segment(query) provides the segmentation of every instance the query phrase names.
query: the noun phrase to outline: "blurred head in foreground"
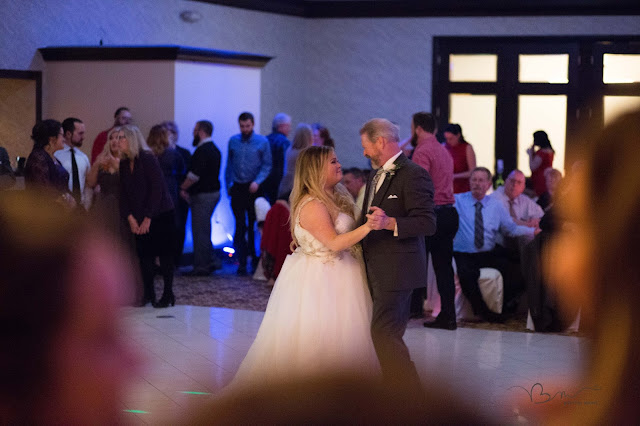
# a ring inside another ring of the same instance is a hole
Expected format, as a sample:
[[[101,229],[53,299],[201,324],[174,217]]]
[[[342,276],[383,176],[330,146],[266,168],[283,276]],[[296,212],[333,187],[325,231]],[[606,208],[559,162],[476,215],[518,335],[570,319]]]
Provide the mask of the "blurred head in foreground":
[[[623,424],[629,421],[635,422],[640,416],[637,400],[640,389],[640,367],[636,364],[640,356],[640,310],[638,306],[640,299],[640,170],[637,163],[640,156],[640,111],[624,114],[608,126],[593,143],[583,165],[576,173],[574,185],[559,204],[559,213],[565,222],[562,230],[554,241],[549,254],[551,278],[563,303],[581,309],[581,328],[586,329],[593,337],[591,358],[585,386],[597,386],[601,389],[594,397],[598,403],[590,407],[579,406],[572,410],[564,410],[573,417],[568,423],[581,424]]]
[[[116,423],[120,410],[120,393],[126,381],[138,364],[138,358],[127,345],[118,327],[119,307],[132,299],[126,290],[130,275],[118,246],[83,218],[64,211],[56,204],[43,201],[46,195],[15,191],[0,198],[0,329],[0,424],[97,424]]]
[[[398,382],[390,383],[359,375],[325,373],[321,375],[294,378],[264,385],[253,385],[235,389],[217,398],[184,423],[191,425],[281,424],[298,425],[387,425],[458,424],[471,425],[480,424],[487,425],[492,423],[469,409],[460,398],[440,387],[434,387],[424,395]]]

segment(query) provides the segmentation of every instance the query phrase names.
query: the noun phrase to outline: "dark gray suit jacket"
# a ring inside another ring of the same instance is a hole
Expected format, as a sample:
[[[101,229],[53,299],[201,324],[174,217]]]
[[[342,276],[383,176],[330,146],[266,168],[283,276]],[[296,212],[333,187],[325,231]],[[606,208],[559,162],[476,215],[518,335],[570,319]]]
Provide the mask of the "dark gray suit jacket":
[[[387,230],[371,231],[362,241],[363,251],[369,284],[373,291],[385,291],[406,290],[426,286],[427,272],[427,261],[425,247],[425,236],[433,235],[436,230],[436,219],[433,200],[434,188],[431,178],[427,171],[402,154],[395,160],[396,170],[393,176],[387,176],[374,198],[371,205],[380,207],[389,217],[393,217],[397,220],[398,236],[394,238],[393,231]],[[368,181],[365,194],[369,194],[369,190],[374,174],[372,173]],[[365,212],[367,200],[365,199],[362,217],[362,222],[366,221]]]

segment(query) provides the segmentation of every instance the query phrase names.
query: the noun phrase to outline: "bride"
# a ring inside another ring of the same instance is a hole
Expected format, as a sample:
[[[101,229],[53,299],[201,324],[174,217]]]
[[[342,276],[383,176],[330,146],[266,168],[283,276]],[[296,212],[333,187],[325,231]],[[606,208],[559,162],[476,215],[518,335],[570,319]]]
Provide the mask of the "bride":
[[[294,186],[291,196],[291,228],[295,250],[286,260],[272,292],[264,317],[256,338],[233,381],[232,385],[303,376],[325,372],[345,371],[377,375],[379,366],[370,333],[372,305],[361,253],[357,243],[372,230],[368,224],[355,228],[353,201],[341,183],[342,170],[332,147],[312,146],[301,152],[296,163]]]

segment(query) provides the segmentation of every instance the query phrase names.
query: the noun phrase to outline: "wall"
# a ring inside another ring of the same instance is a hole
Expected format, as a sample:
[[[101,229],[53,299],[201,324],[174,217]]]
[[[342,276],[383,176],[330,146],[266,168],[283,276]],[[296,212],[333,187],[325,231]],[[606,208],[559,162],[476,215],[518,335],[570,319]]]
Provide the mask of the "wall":
[[[179,45],[254,53],[274,57],[261,72],[262,106],[259,120],[262,124],[261,131],[269,133],[271,120],[278,111],[290,111],[297,121],[304,106],[303,86],[305,29],[308,22],[301,18],[286,16],[181,0],[44,0],[2,0],[0,6],[0,65],[2,69],[44,70],[46,66],[36,49],[47,46],[84,45],[97,46],[101,39],[105,45]],[[192,10],[202,14],[202,20],[192,24],[183,22],[179,17],[180,11]],[[98,132],[112,120],[114,112],[110,109],[100,122]],[[49,111],[45,109],[42,114],[48,118]],[[76,112],[80,117],[84,117],[84,112]]]
[[[220,173],[221,184],[223,181],[227,155],[228,140],[233,135],[239,133],[237,119],[240,111],[252,111],[256,113],[256,125],[259,129],[260,93],[260,82],[261,70],[257,68],[202,63],[175,62],[175,120],[180,130],[179,144],[192,150],[192,131],[196,121],[203,119],[213,121],[214,127],[213,140],[222,153],[222,165]],[[221,198],[212,217],[212,241],[216,246],[230,241],[229,236],[233,235],[235,223],[229,199],[226,195],[226,190],[222,187]],[[191,244],[190,235],[185,242],[188,252]],[[242,92],[242,96],[236,95]]]
[[[131,109],[134,122],[146,137],[151,127],[157,123],[174,117],[174,61],[111,61],[107,62],[95,61],[62,61],[47,63],[46,71],[43,75],[43,112],[43,117],[55,117],[60,120],[70,116],[76,116],[84,122],[86,129],[85,142],[82,148],[84,152],[90,155],[93,142],[97,134],[113,125],[113,115],[116,109],[122,106],[127,106]]]
[[[640,34],[639,16],[571,17],[513,17],[330,19],[312,20],[179,0],[70,0],[55,2],[39,0],[1,2],[0,15],[16,18],[0,20],[0,68],[21,69],[43,69],[43,64],[36,48],[53,45],[97,45],[100,39],[109,45],[173,44],[256,53],[275,57],[261,72],[261,132],[269,133],[272,116],[281,110],[290,113],[295,121],[321,121],[329,127],[338,146],[338,154],[344,166],[365,166],[359,145],[358,129],[363,122],[375,116],[385,116],[401,125],[401,136],[408,136],[410,115],[417,110],[429,109],[431,104],[432,44],[434,36],[508,36]],[[204,17],[195,24],[183,23],[178,14],[185,9],[196,10]],[[111,119],[112,111],[104,120]]]
[[[309,92],[314,94],[307,99],[307,112],[329,126],[338,147],[338,154],[343,166],[365,166],[366,162],[361,153],[358,130],[361,124],[372,117],[385,117],[399,124],[402,138],[409,136],[411,114],[421,110],[431,111],[433,36],[507,36],[578,35],[618,35],[640,34],[640,16],[611,17],[519,17],[342,19],[313,20],[309,22],[309,52],[310,58],[307,76]]]

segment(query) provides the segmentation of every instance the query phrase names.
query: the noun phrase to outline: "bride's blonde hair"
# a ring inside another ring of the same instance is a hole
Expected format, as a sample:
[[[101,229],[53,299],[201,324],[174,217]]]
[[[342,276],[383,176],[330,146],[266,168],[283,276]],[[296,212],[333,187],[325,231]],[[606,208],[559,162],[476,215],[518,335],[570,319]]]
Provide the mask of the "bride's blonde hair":
[[[315,198],[325,205],[334,221],[340,212],[345,213],[355,220],[354,209],[355,205],[351,196],[343,185],[339,183],[334,187],[332,195],[328,193],[324,188],[326,181],[325,169],[334,151],[333,147],[323,146],[311,146],[301,151],[296,161],[293,189],[290,198],[291,210],[292,214],[290,224],[293,241],[292,248],[298,245],[294,231],[295,224],[302,202],[309,197]]]

